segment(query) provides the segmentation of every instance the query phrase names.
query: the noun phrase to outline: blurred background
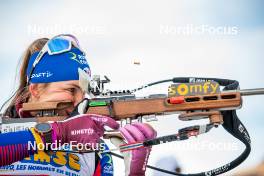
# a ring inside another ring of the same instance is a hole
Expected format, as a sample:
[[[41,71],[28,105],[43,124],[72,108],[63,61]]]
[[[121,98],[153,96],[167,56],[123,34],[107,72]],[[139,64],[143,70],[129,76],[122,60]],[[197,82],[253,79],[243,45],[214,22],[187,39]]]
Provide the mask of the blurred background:
[[[86,0],[64,1],[53,0],[39,1],[28,0],[20,1],[9,0],[0,2],[0,14],[1,18],[0,31],[1,42],[0,47],[0,78],[1,82],[0,105],[10,96],[16,87],[16,75],[18,71],[17,65],[23,52],[33,40],[43,37],[50,37],[62,33],[70,33],[76,35],[82,47],[86,52],[93,74],[107,75],[113,82],[106,88],[117,89],[131,89],[153,81],[171,78],[177,76],[192,76],[215,77],[235,79],[240,81],[241,88],[251,88],[264,87],[263,53],[264,49],[264,1],[260,0],[218,0],[214,1],[206,0],[163,0],[155,1],[145,0],[123,1],[119,0],[105,1],[101,0],[97,1]],[[242,152],[245,147],[221,128],[218,128],[207,134],[183,142],[166,144],[153,147],[152,153],[148,164],[157,165],[164,168],[190,173],[203,171],[217,167],[232,160]],[[252,139],[252,151],[247,160],[234,170],[223,175],[237,175],[249,169],[255,171],[264,160],[264,139],[260,136],[264,133],[263,102],[263,96],[244,97],[244,107],[238,111],[239,117],[248,129]],[[174,134],[178,129],[190,125],[190,123],[178,121],[177,115],[158,117],[159,121],[150,122],[158,131],[158,135]],[[144,96],[155,93],[167,93],[167,84],[139,92],[137,96]],[[116,175],[123,175],[123,161],[114,158]],[[148,169],[147,175],[162,175]],[[165,164],[166,163],[175,163],[175,165]]]

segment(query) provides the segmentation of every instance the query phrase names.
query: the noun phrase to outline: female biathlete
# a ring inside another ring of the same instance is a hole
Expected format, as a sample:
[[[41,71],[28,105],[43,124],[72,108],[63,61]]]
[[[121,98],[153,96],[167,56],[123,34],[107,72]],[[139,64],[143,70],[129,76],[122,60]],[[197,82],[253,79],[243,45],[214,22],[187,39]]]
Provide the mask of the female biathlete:
[[[93,114],[79,114],[71,115],[74,108],[68,108],[58,113],[69,116],[66,120],[52,123],[40,123],[26,131],[13,132],[0,134],[0,175],[50,175],[59,176],[64,175],[79,176],[96,176],[113,175],[113,164],[111,156],[107,153],[98,154],[94,152],[92,153],[73,153],[69,151],[53,151],[45,144],[72,144],[73,140],[76,144],[89,144],[89,146],[99,144],[104,133],[106,126],[120,131],[126,142],[135,142],[155,138],[156,132],[150,125],[142,123],[136,123],[119,128],[119,124],[110,117]],[[51,39],[43,38],[37,40],[32,43],[24,53],[20,70],[20,84],[17,92],[5,112],[5,116],[12,118],[22,118],[33,117],[37,114],[32,114],[22,111],[22,104],[26,102],[39,103],[39,102],[70,101],[78,108],[79,104],[85,97],[85,86],[91,75],[89,66],[84,53],[81,49],[76,38],[71,35],[58,35]],[[143,148],[124,153],[125,171],[124,175],[135,176],[144,176],[146,165],[150,152],[151,148]],[[33,148],[29,143],[45,146],[45,149]],[[106,150],[108,148],[104,143]],[[118,169],[118,165],[114,168]]]

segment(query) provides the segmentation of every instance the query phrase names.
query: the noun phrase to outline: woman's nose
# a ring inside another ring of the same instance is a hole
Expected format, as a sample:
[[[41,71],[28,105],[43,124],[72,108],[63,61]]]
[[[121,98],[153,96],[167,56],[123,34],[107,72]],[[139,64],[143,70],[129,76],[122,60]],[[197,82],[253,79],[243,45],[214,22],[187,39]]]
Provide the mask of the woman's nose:
[[[84,93],[80,93],[76,94],[73,98],[74,98],[74,102],[73,100],[74,107],[78,105],[84,98]]]

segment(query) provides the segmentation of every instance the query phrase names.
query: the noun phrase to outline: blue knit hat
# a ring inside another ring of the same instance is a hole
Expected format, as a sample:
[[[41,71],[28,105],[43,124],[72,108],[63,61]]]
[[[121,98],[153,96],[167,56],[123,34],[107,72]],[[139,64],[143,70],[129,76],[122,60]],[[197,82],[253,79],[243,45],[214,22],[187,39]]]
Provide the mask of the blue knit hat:
[[[82,70],[89,74],[87,76],[91,76],[89,64],[88,63],[84,53],[79,49],[77,48],[72,48],[72,49],[66,52],[58,54],[53,55],[49,55],[49,53],[48,52],[44,54],[42,58],[36,66],[31,74],[31,77],[30,74],[31,70],[32,70],[33,64],[39,53],[40,52],[35,52],[30,58],[29,63],[27,69],[27,76],[30,77],[30,83],[47,83],[63,81],[74,80],[79,80],[79,74],[80,70]]]

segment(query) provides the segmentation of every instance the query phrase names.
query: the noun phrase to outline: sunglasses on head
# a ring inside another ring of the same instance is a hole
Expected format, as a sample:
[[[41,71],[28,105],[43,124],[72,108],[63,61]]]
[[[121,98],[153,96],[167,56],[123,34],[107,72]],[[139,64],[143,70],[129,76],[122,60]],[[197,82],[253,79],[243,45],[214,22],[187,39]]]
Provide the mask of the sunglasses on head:
[[[44,54],[48,53],[50,55],[54,55],[59,54],[70,51],[72,48],[72,46],[76,47],[84,53],[81,48],[80,49],[79,43],[76,37],[70,34],[61,34],[54,37],[47,42],[38,54],[34,62],[31,70],[27,78],[27,85],[29,85],[31,78],[32,75],[36,66],[40,61],[43,58]]]

